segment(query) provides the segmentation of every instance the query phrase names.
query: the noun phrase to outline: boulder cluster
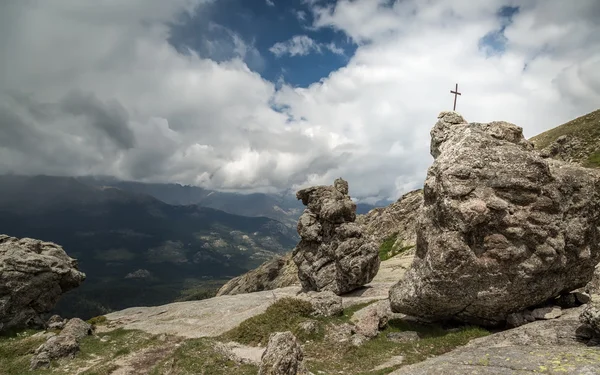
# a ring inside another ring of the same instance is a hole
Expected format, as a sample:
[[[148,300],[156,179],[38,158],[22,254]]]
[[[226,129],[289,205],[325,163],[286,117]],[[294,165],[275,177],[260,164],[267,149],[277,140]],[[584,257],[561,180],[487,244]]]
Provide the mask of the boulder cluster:
[[[27,326],[44,327],[44,322],[40,315],[48,312],[55,306],[62,294],[80,285],[85,280],[85,274],[79,271],[75,260],[67,255],[65,251],[58,244],[27,238],[20,239],[0,234],[0,332]]]
[[[294,250],[293,259],[298,268],[298,276],[304,291],[330,291],[338,295],[352,291],[370,282],[377,273],[380,262],[377,245],[372,239],[364,235],[364,229],[356,222],[356,205],[348,194],[348,183],[341,179],[337,179],[332,186],[317,186],[298,191],[296,195],[307,208],[301,216],[297,227],[301,240]]]

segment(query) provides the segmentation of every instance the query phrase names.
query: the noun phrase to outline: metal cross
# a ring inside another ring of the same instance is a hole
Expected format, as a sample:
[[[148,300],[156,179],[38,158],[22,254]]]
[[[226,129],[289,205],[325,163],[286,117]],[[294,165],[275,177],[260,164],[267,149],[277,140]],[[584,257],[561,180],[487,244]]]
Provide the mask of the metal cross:
[[[449,91],[455,96],[454,101],[454,106],[453,110],[455,111],[456,110],[457,96],[462,94],[459,92],[458,91],[458,84],[456,84],[456,86],[455,91]]]

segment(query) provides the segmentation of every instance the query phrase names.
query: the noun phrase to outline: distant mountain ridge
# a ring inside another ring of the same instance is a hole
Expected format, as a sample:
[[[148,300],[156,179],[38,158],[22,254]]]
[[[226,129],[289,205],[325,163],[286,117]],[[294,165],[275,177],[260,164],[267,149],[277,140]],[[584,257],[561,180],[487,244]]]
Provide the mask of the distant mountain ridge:
[[[121,181],[109,178],[89,177],[77,177],[78,180],[93,186],[109,186],[132,192],[146,194],[171,205],[186,205],[195,204],[205,207],[213,208],[233,214],[254,217],[267,217],[281,222],[291,227],[295,227],[304,207],[301,202],[297,200],[294,193],[278,194],[271,194],[259,193],[245,194],[213,191],[199,187],[176,184],[144,183],[128,181]],[[357,203],[357,214],[363,214],[379,206],[387,206],[390,202],[378,202],[380,205],[371,205],[363,203]]]
[[[102,314],[111,309],[121,309],[129,306],[161,304],[185,297],[185,289],[202,296],[204,286],[215,288],[224,280],[253,268],[275,255],[290,251],[297,242],[296,230],[267,217],[246,217],[196,205],[170,205],[149,195],[106,186],[101,187],[83,183],[80,179],[69,177],[33,176],[0,176],[0,232],[17,237],[31,237],[58,243],[72,256],[79,261],[80,269],[89,276],[81,287],[65,296],[58,306],[59,312],[69,315],[89,316]],[[143,277],[126,277],[139,274]]]

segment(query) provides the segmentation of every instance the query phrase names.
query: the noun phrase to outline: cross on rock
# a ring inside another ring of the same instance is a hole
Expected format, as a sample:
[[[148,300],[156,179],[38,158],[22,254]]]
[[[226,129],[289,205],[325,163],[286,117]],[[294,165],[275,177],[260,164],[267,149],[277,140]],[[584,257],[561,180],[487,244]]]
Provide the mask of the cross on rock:
[[[454,101],[454,105],[453,109],[454,111],[456,110],[457,96],[462,94],[459,92],[458,91],[458,82],[456,85],[455,91],[449,91],[455,96]]]

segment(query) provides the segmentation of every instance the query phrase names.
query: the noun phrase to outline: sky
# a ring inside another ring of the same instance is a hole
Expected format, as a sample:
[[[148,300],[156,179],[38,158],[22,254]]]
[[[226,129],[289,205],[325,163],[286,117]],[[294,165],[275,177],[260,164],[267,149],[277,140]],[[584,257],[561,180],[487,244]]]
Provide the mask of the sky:
[[[135,181],[180,183],[220,190],[246,192],[281,192],[318,184],[330,184],[339,176],[349,181],[351,195],[365,202],[397,198],[404,193],[421,187],[432,158],[429,153],[430,131],[441,111],[451,110],[454,99],[450,91],[459,83],[458,111],[471,122],[508,121],[522,127],[527,138],[600,107],[600,2],[596,0],[492,0],[475,2],[470,0],[101,0],[3,0],[0,7],[0,173],[64,175],[100,175]]]

